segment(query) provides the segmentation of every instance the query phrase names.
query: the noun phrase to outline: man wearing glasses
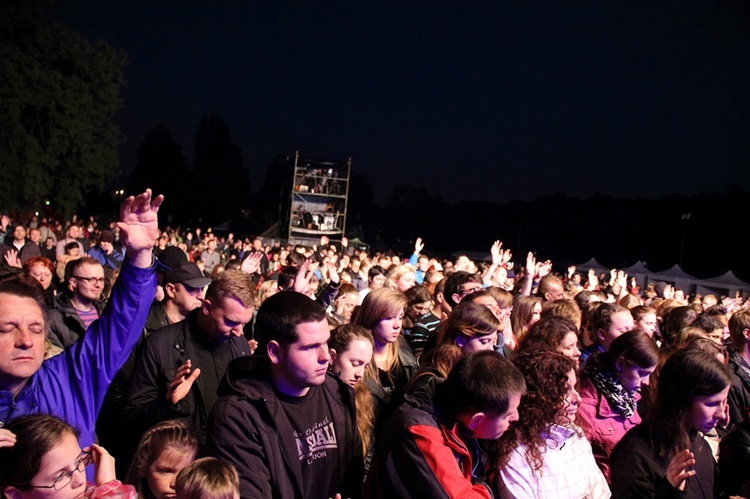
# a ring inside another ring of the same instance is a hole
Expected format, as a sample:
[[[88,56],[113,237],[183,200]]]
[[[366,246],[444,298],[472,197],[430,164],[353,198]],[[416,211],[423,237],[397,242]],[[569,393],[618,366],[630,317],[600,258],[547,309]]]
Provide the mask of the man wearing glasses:
[[[446,278],[444,293],[445,301],[451,310],[466,296],[475,292],[483,289],[483,285],[482,278],[477,274],[464,271],[455,271]]]
[[[105,283],[104,267],[92,257],[84,257],[70,263],[71,269],[66,292],[59,293],[55,298],[54,308],[49,312],[50,328],[49,339],[51,343],[64,349],[73,344],[99,316],[104,304],[101,298]]]
[[[152,247],[158,235],[158,211],[163,199],[162,195],[152,199],[151,190],[127,199],[121,205],[119,226],[126,251],[126,258],[106,309],[80,340],[59,355],[45,361],[46,315],[40,290],[23,280],[8,280],[0,283],[0,445],[13,445],[15,438],[5,427],[7,422],[27,414],[53,414],[80,430],[79,443],[84,449],[95,441],[95,421],[110,381],[125,361],[141,335],[155,291],[156,281]],[[100,275],[76,274],[82,283],[97,286]]]

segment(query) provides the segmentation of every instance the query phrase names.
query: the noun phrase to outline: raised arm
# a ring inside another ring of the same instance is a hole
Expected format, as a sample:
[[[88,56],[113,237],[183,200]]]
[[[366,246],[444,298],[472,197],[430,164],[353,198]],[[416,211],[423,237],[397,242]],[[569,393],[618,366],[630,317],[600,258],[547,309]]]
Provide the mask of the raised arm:
[[[526,268],[526,274],[521,293],[521,295],[530,296],[532,291],[533,281],[535,276],[536,270],[536,260],[533,252],[529,251],[527,254],[526,263],[525,270]]]
[[[148,190],[139,196],[127,198],[122,205],[119,225],[127,255],[106,307],[99,319],[92,323],[83,337],[61,354],[46,361],[38,373],[40,384],[46,387],[39,399],[40,410],[60,416],[81,430],[80,442],[83,447],[94,442],[95,422],[105,394],[114,376],[124,363],[140,337],[153,299],[156,285],[155,268],[151,249],[158,234],[157,212],[164,197],[153,198]]]
[[[418,237],[415,242],[414,248],[414,252],[410,256],[408,263],[413,267],[417,267],[418,259],[420,254],[424,248],[424,244],[421,237]]]
[[[502,249],[502,241],[496,240],[491,247],[490,250],[492,260],[490,265],[482,276],[484,285],[487,286],[501,286],[504,284],[496,281],[495,274],[499,267],[507,265],[511,258],[511,251],[507,248],[504,252]]]
[[[125,256],[130,263],[139,268],[149,268],[153,263],[152,248],[159,234],[158,221],[158,210],[164,199],[161,194],[152,199],[152,191],[148,188],[145,192],[135,197],[131,196],[124,200],[120,209],[120,220],[117,224],[121,232],[121,241],[126,251]]]

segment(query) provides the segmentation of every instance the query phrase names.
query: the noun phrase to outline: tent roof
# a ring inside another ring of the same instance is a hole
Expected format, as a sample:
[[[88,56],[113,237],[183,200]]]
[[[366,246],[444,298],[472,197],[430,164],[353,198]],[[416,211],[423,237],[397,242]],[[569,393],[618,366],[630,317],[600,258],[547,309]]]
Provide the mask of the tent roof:
[[[630,275],[633,274],[652,274],[651,270],[646,267],[642,261],[638,261],[629,267],[622,269],[625,272]]]
[[[279,222],[276,222],[272,225],[262,233],[258,237],[265,238],[269,238],[278,237],[279,235]]]
[[[354,237],[354,238],[348,240],[350,245],[359,247],[362,246],[370,247],[370,244],[365,242],[359,238],[358,237]]]
[[[669,269],[659,272],[652,272],[656,276],[662,276],[674,278],[698,280],[694,277],[684,271],[678,264],[676,264]]]
[[[719,276],[712,278],[703,280],[704,282],[709,283],[715,283],[740,287],[750,289],[750,284],[747,283],[738,278],[731,270],[730,270],[725,273]]]
[[[577,264],[575,265],[577,270],[587,270],[591,269],[603,271],[607,271],[610,269],[599,262],[593,257],[585,263]]]

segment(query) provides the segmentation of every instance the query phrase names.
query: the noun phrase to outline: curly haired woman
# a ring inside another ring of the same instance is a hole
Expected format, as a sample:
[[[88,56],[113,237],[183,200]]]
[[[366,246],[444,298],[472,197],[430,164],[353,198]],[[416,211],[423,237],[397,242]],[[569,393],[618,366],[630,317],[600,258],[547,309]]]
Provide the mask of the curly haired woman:
[[[576,370],[574,360],[556,352],[543,351],[524,353],[513,357],[513,364],[523,373],[528,391],[522,398],[519,408],[519,421],[513,426],[488,450],[499,470],[496,488],[499,497],[508,498],[568,497],[609,498],[611,494],[604,476],[597,466],[590,445],[583,432],[575,423],[576,415],[581,399],[575,388],[576,382]]]

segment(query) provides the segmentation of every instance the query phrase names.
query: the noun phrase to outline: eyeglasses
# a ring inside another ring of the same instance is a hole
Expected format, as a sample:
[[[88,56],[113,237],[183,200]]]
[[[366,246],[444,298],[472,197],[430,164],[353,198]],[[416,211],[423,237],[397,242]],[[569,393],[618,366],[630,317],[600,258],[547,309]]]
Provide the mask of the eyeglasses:
[[[68,472],[63,473],[55,479],[52,485],[47,486],[29,485],[30,488],[51,489],[58,491],[63,489],[70,484],[74,473],[79,472],[84,472],[87,466],[89,466],[92,462],[92,456],[90,452],[83,452],[76,461],[74,469]]]
[[[472,294],[483,289],[483,287],[481,286],[474,286],[476,287],[462,288],[461,291],[460,296],[463,297],[467,295]]]
[[[89,277],[75,276],[71,276],[74,278],[78,280],[80,280],[87,283],[88,284],[104,284],[106,278],[102,277]]]

